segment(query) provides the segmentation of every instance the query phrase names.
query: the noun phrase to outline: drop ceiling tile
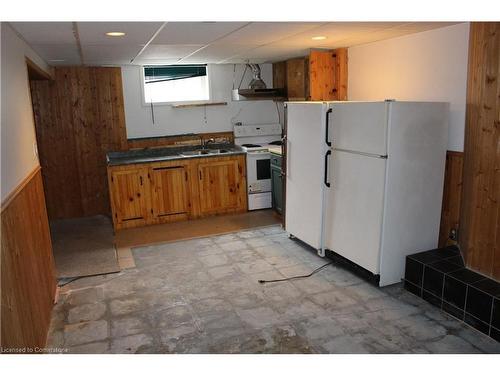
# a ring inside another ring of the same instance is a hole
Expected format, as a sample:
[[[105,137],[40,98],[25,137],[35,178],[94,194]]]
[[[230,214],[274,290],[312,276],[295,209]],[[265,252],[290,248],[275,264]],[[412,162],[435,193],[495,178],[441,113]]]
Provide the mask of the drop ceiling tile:
[[[113,62],[120,63],[124,61],[128,63],[135,57],[142,47],[138,45],[82,45],[82,50],[85,64],[91,61],[95,63],[100,61],[108,63]]]
[[[74,64],[77,65],[81,64],[79,53],[76,44],[60,44],[56,45],[52,44],[35,44],[31,46],[48,64],[53,65],[70,65]],[[54,60],[64,60],[62,61],[52,61]]]
[[[202,45],[168,45],[150,44],[140,56],[141,59],[158,59],[181,58],[185,56],[194,52],[204,46]]]
[[[154,40],[154,44],[172,44],[191,45],[199,44],[203,45],[208,44],[230,33],[247,24],[244,22],[169,22],[157,36]]]
[[[279,44],[291,46],[314,48],[328,48],[340,41],[360,35],[368,35],[377,31],[395,27],[403,24],[404,23],[384,22],[361,22],[357,23],[353,22],[334,22],[294,36],[281,41]],[[312,40],[316,36],[324,36],[327,38],[323,40]]]
[[[269,54],[265,57],[251,56],[247,56],[242,60],[253,62],[261,61],[268,62],[274,62],[283,61],[295,58],[303,57],[308,55],[310,51],[309,49],[302,49],[304,50],[297,49],[299,50],[294,50],[287,53],[279,53]]]
[[[40,44],[69,44],[76,43],[73,33],[72,22],[13,22],[9,24],[31,45]]]
[[[286,38],[306,31],[315,29],[324,24],[311,22],[307,23],[302,22],[256,22],[248,25],[243,28],[232,33],[219,41],[221,43],[244,44],[256,44],[261,45],[266,44]]]
[[[416,33],[450,25],[451,24],[439,23],[413,23],[411,24],[408,23],[395,27],[376,31],[369,33],[358,34],[340,41],[341,46],[353,46],[370,43]]]
[[[143,59],[139,58],[135,60],[134,59],[133,65],[173,65],[178,63],[180,59],[178,58],[173,58],[153,59]]]
[[[226,44],[212,44],[181,61],[200,61],[204,63],[214,62],[222,62],[226,59],[239,55],[245,51],[258,47],[254,45]]]
[[[82,45],[101,45],[146,44],[162,24],[161,22],[78,22],[77,24],[80,38]],[[111,32],[113,31],[124,32],[127,34],[122,37],[111,37],[106,35],[107,32]]]
[[[433,29],[445,27],[453,25],[459,23],[457,22],[409,22],[411,23],[406,23],[398,27],[399,29],[403,29],[412,32],[421,32]]]
[[[278,58],[284,56],[304,56],[308,54],[310,49],[308,48],[299,48],[291,46],[282,46],[278,44],[271,44],[264,46],[259,47],[250,50],[242,51],[238,58],[257,59],[273,59]]]

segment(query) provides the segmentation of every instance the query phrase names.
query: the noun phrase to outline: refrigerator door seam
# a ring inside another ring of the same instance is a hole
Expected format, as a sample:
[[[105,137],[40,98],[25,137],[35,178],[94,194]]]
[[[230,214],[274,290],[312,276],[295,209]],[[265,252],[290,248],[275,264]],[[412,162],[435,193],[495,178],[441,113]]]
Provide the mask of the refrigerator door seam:
[[[327,196],[325,186],[322,182],[321,187],[321,194],[322,198],[321,211],[321,216],[320,239],[320,247],[317,252],[318,256],[325,257],[325,233],[324,225],[325,227],[326,209],[326,198]],[[329,143],[327,138],[328,136],[329,114],[332,110],[327,103],[323,103],[323,108],[327,110],[323,112],[324,118],[323,118],[326,129],[325,130],[325,143],[328,150],[331,148],[331,143]],[[324,170],[324,176],[329,176],[329,168],[326,164],[323,166]]]
[[[379,247],[379,274],[383,284],[382,271],[384,261],[385,253],[384,255],[385,235],[385,231],[384,231],[386,223],[387,207],[387,198],[388,181],[389,165],[390,161],[388,161],[385,166],[384,191],[382,213],[382,218],[380,231],[381,231]],[[392,115],[393,101],[386,101],[386,119],[387,123],[386,130],[386,149],[389,153],[390,142],[390,138],[392,123]]]
[[[359,151],[343,149],[339,148],[333,148],[334,151],[343,152],[360,155],[362,156],[378,158],[385,159],[389,158],[388,157],[388,155],[384,155],[369,153]]]

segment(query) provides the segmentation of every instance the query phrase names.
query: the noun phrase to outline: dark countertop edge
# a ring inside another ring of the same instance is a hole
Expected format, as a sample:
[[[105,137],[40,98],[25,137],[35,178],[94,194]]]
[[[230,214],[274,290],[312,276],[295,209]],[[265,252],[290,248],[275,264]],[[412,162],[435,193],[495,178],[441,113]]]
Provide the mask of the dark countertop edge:
[[[167,156],[152,157],[148,158],[144,157],[145,158],[133,158],[121,160],[109,161],[107,163],[108,166],[116,166],[125,165],[142,164],[160,162],[166,162],[197,158],[222,157],[227,157],[235,155],[243,155],[247,153],[244,151],[231,151],[231,152],[219,154],[211,154],[195,155],[183,156],[179,155]]]

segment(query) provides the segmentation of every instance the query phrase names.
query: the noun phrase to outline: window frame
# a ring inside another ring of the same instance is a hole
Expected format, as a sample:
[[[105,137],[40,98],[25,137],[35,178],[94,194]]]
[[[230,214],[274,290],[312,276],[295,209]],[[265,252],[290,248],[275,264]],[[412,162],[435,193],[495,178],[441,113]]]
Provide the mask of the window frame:
[[[159,102],[152,102],[153,106],[171,106],[180,105],[203,104],[210,103],[212,98],[212,87],[210,73],[210,67],[207,63],[206,68],[206,73],[208,88],[208,100],[197,100],[181,101]],[[146,102],[145,97],[145,77],[144,70],[145,66],[141,64],[140,75],[141,96],[142,106],[145,107],[151,107],[151,102]],[[164,65],[158,64],[159,67]]]

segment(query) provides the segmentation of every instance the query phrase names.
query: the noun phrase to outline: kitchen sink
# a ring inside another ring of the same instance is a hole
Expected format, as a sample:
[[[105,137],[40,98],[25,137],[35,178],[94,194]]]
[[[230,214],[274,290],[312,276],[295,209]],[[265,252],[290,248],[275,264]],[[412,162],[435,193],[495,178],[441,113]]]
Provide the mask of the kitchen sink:
[[[221,149],[203,149],[201,150],[197,150],[181,152],[180,155],[183,156],[194,156],[203,155],[218,154],[229,153],[230,151],[231,150]]]

